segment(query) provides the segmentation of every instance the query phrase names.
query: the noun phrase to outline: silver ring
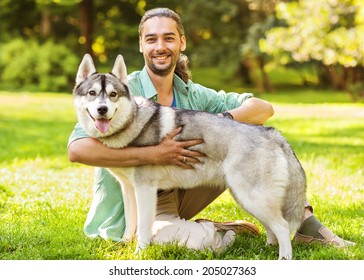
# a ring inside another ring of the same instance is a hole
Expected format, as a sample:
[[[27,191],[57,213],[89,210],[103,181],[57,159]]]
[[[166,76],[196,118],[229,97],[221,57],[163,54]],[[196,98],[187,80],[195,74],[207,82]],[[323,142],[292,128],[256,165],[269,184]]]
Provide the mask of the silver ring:
[[[183,157],[183,163],[187,162],[186,161],[186,157]]]

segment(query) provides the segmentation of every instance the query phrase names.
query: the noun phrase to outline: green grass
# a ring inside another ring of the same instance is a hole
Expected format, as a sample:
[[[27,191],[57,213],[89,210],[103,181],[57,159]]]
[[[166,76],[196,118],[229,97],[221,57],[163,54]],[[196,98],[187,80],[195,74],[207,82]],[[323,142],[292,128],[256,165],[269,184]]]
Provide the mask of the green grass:
[[[140,257],[133,254],[135,243],[125,244],[84,237],[83,226],[92,197],[93,168],[69,163],[67,157],[67,141],[76,121],[71,94],[37,94],[0,92],[0,99],[0,179],[0,259],[195,259],[276,259],[278,255],[277,247],[265,247],[266,236],[264,231],[260,237],[239,236],[233,245],[223,253],[215,253],[207,251],[193,251],[173,245],[163,246],[152,245]],[[338,101],[342,96],[333,98],[333,102],[321,102],[325,100],[332,101],[332,95],[322,92],[303,91],[294,93],[297,99],[311,100],[311,102],[318,100],[318,104],[286,102],[293,96],[286,94],[264,96],[275,105],[276,114],[267,124],[275,126],[288,138],[307,172],[309,201],[313,204],[317,217],[339,235],[358,243],[355,247],[344,250],[316,245],[294,245],[293,252],[296,259],[337,259],[341,260],[364,259],[363,233],[364,221],[364,105]],[[243,212],[226,192],[217,200],[195,218],[201,217],[219,220],[245,219],[254,222],[262,229],[261,225],[252,217]]]

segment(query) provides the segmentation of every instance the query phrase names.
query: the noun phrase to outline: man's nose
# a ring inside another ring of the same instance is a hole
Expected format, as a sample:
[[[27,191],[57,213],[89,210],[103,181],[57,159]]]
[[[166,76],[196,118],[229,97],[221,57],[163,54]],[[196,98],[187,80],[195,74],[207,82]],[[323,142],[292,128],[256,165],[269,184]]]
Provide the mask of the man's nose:
[[[157,50],[162,51],[160,50],[164,50],[166,49],[166,45],[164,41],[165,40],[159,39],[157,41]]]

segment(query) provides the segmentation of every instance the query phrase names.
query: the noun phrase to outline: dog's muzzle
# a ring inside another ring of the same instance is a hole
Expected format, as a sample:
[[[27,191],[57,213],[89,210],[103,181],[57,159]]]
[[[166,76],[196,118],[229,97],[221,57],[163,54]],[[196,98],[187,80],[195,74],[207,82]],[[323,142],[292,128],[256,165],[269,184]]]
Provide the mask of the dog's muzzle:
[[[97,107],[97,109],[98,117],[93,117],[89,110],[87,108],[86,110],[90,117],[93,121],[97,130],[104,134],[105,133],[109,130],[111,118],[109,120],[106,116],[109,110],[109,108],[105,105],[101,105]]]

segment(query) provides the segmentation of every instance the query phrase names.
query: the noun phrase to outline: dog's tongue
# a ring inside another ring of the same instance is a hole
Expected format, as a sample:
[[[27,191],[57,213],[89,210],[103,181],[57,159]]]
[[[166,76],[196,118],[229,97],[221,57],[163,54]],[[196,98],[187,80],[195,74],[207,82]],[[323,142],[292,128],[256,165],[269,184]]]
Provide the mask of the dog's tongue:
[[[106,119],[97,119],[95,122],[96,127],[101,133],[105,133],[109,130],[110,126],[110,121]]]

